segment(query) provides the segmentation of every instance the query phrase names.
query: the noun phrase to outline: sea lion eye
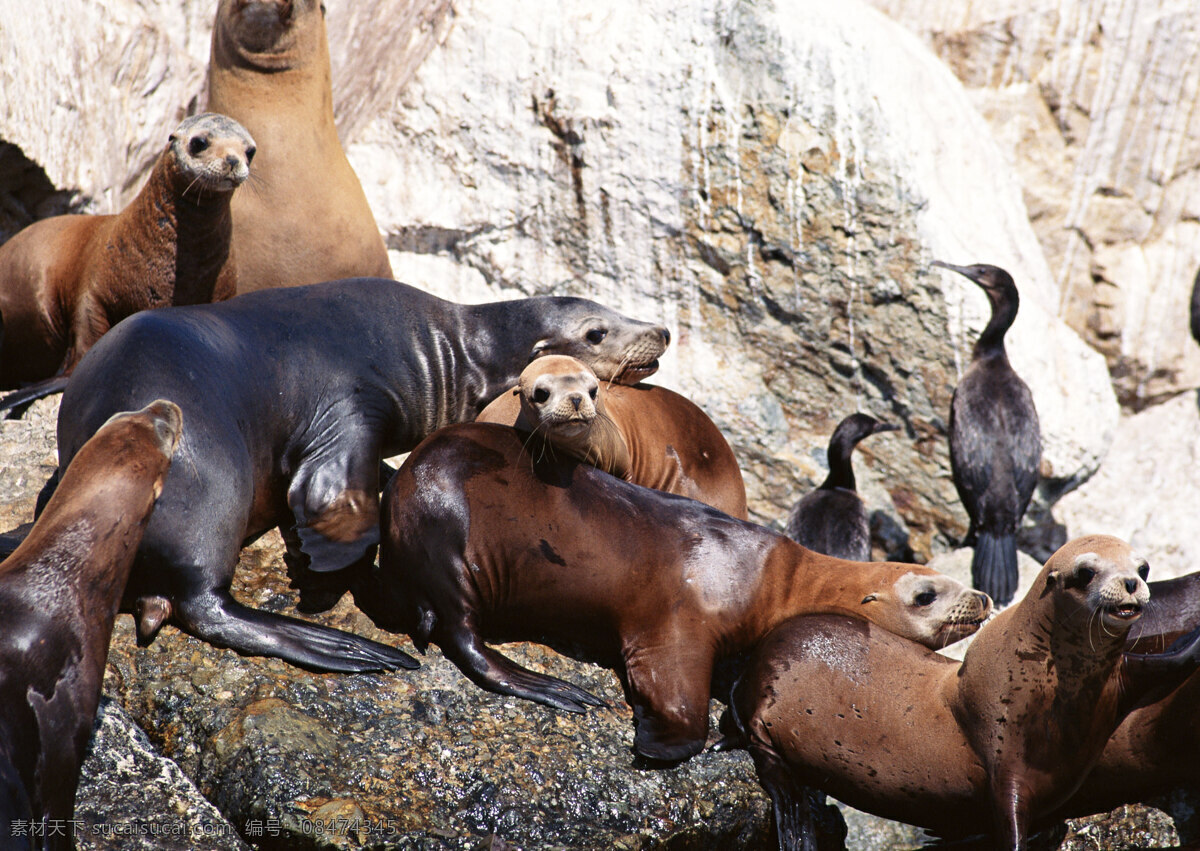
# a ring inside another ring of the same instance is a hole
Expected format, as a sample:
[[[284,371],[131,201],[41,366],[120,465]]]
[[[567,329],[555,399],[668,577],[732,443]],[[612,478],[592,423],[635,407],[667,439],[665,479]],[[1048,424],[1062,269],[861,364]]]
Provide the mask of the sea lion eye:
[[[1149,566],[1147,563],[1143,563],[1138,567],[1137,572],[1141,579],[1145,582],[1148,578],[1149,570]]]
[[[589,389],[589,397],[593,400],[597,399],[598,387],[593,387]]]
[[[1079,583],[1085,585],[1091,582],[1091,580],[1096,576],[1096,570],[1089,567],[1081,567],[1078,570],[1076,575]]]
[[[535,389],[532,395],[533,401],[538,404],[546,402],[550,395],[549,390],[543,387],[540,387]]]
[[[256,147],[252,146],[247,148],[246,153],[246,161],[248,165],[251,163],[256,153]]]
[[[206,137],[200,136],[191,137],[188,148],[189,154],[194,157],[198,155],[209,147],[209,141]]]
[[[932,604],[937,599],[937,592],[930,590],[919,593],[914,600],[916,605],[924,607]]]
[[[606,329],[600,328],[595,328],[587,332],[586,337],[588,342],[594,345],[598,345],[604,340],[608,333]]]

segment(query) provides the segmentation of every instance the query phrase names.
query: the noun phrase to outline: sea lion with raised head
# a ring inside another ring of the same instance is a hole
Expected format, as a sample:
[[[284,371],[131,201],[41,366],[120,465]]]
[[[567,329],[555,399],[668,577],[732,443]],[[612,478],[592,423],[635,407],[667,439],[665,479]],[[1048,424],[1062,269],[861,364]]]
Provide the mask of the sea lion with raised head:
[[[256,168],[255,192],[241,193],[233,200],[233,253],[239,268],[238,291],[305,284],[355,276],[393,276],[386,249],[360,183],[341,146],[334,121],[329,50],[326,36],[324,4],[318,0],[219,0],[214,23],[208,73],[208,109],[230,115],[246,126],[263,147]]]
[[[73,849],[71,822],[80,768],[92,731],[113,624],[121,594],[143,532],[165,478],[181,432],[181,413],[176,405],[159,399],[140,411],[113,415],[81,449],[73,466],[23,542],[0,566],[0,771],[0,846]],[[65,824],[65,831],[44,830],[44,845],[36,830],[13,836],[19,823]]]
[[[82,360],[60,406],[57,434],[61,469],[69,470],[76,451],[110,414],[159,397],[176,399],[188,421],[176,465],[148,529],[127,590],[126,605],[137,613],[139,637],[147,641],[168,617],[193,636],[248,654],[275,656],[313,669],[350,672],[414,666],[412,658],[393,648],[323,626],[245,607],[229,594],[242,543],[277,525],[300,567],[324,573],[372,561],[379,534],[379,459],[407,451],[440,426],[472,418],[503,388],[511,386],[531,358],[565,351],[584,360],[607,379],[636,381],[654,371],[670,337],[665,327],[634,321],[585,298],[543,297],[476,305],[455,304],[388,279],[353,279],[308,286],[263,290],[218,304],[141,313],[116,327]]]
[[[659,760],[680,760],[698,753],[705,743],[713,662],[748,648],[779,621],[803,611],[837,611],[865,618],[929,646],[941,646],[973,632],[991,609],[990,599],[953,579],[919,565],[845,562],[810,552],[779,533],[726,515],[697,501],[631,484],[580,462],[526,450],[527,435],[499,424],[471,423],[444,428],[414,450],[385,490],[382,514],[383,537],[373,597],[423,650],[431,640],[473,681],[485,688],[577,713],[598,702],[589,693],[559,679],[525,670],[485,644],[485,639],[565,639],[617,661],[636,720],[635,748],[640,755]]]
[[[1146,562],[1118,538],[1091,536],[1070,541],[1051,557],[1023,600],[998,614],[979,631],[961,664],[869,624],[840,617],[801,617],[785,622],[762,641],[734,689],[729,719],[747,740],[761,780],[774,802],[782,848],[802,848],[804,815],[796,787],[817,787],[851,806],[928,829],[946,838],[976,835],[991,827],[1001,848],[1022,848],[1032,826],[1061,806],[1082,781],[1122,719],[1147,695],[1177,684],[1200,664],[1200,632],[1172,655],[1136,656],[1126,654],[1126,636],[1147,602]]]
[[[205,114],[187,118],[174,130],[141,191],[118,215],[61,215],[33,223],[0,247],[0,309],[4,330],[0,352],[0,386],[8,388],[39,382],[0,400],[1,410],[62,390],[79,359],[113,324],[138,311],[170,305],[198,304],[230,298],[236,293],[237,271],[229,261],[232,223],[229,204],[235,189],[247,180],[257,146],[243,126],[223,115]]]
[[[645,384],[619,385],[598,381],[590,368],[572,357],[545,357],[530,363],[522,373],[518,386],[494,399],[476,420],[511,425],[532,433],[571,456],[635,484],[696,499],[739,519],[747,519],[746,492],[739,465],[727,441],[709,417],[690,400],[666,388]]]

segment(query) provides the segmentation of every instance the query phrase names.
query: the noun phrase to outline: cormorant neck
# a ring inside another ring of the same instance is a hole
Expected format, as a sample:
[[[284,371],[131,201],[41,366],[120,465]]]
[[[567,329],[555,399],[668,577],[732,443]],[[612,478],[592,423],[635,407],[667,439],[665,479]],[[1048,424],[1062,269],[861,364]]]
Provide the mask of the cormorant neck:
[[[829,474],[818,489],[825,490],[832,490],[838,488],[844,488],[851,491],[856,491],[856,482],[851,461],[851,457],[857,443],[855,439],[847,440],[839,439],[836,433],[828,448]]]
[[[1004,340],[1006,333],[1015,321],[1019,305],[1019,297],[1014,287],[998,294],[988,293],[992,308],[990,320],[975,344],[973,351],[973,358],[994,354],[1006,354]]]

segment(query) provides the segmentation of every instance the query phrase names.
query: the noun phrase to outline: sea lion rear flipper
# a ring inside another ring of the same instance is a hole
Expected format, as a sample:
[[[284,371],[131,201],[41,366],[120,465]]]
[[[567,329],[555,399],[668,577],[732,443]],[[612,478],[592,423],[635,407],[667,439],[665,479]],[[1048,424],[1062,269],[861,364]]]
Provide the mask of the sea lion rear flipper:
[[[359,561],[379,542],[378,459],[370,461],[370,471],[357,474],[343,464],[324,462],[315,457],[303,463],[290,483],[287,499],[296,521],[296,533],[300,540],[300,550],[309,557],[308,569],[319,572],[338,570]],[[344,446],[340,451],[349,452]]]
[[[274,656],[310,670],[351,673],[418,668],[418,662],[406,653],[390,646],[328,627],[246,607],[234,601],[227,591],[215,591],[207,594],[176,601],[176,617],[191,635],[218,646],[227,647],[248,655]]]
[[[564,711],[583,714],[586,706],[604,707],[606,703],[585,690],[563,680],[526,669],[486,645],[471,624],[456,628],[445,640],[437,640],[444,653],[468,678],[485,689],[537,702]]]

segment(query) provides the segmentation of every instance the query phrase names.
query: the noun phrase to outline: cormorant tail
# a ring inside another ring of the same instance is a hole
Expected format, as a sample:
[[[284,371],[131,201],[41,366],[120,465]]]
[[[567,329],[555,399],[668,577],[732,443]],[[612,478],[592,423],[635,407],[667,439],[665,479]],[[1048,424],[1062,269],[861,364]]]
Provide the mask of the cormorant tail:
[[[997,605],[1006,605],[1012,601],[1018,585],[1018,572],[1015,534],[1000,534],[979,530],[977,536],[972,563],[972,583],[975,588],[988,594]]]

